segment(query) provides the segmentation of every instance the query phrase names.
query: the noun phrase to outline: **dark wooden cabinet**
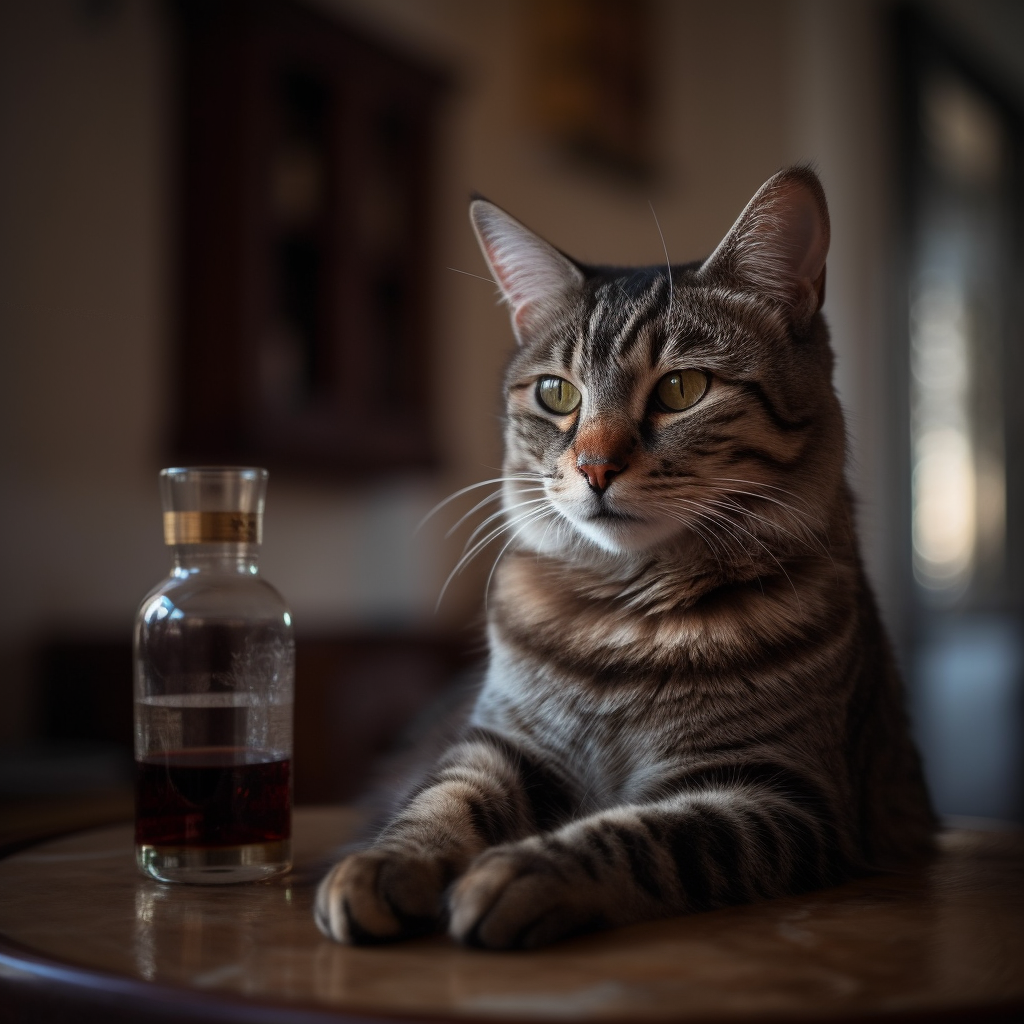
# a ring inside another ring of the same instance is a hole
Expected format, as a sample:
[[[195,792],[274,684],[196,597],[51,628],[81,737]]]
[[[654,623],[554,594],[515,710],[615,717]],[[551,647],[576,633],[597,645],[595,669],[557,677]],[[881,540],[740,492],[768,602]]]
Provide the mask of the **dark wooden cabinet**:
[[[431,464],[434,454],[429,398],[431,241],[430,222],[436,117],[446,84],[442,74],[307,7],[278,0],[181,0],[173,5],[179,82],[178,289],[175,356],[176,390],[172,439],[173,459],[193,463],[256,463],[286,473],[339,478]]]

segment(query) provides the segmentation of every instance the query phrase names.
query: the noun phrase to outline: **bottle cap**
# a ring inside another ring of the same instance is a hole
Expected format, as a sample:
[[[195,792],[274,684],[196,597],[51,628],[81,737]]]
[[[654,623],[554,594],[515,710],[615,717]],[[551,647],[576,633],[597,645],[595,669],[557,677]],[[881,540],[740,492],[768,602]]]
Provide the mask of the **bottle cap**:
[[[262,518],[268,473],[265,469],[252,467],[178,467],[161,470],[160,478],[165,544],[171,545],[215,543],[258,544],[262,543]]]

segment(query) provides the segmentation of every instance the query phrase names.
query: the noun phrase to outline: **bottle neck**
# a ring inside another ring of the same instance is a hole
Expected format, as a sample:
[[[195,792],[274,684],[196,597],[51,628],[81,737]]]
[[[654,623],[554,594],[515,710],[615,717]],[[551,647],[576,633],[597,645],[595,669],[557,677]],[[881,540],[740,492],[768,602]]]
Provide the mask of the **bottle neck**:
[[[260,546],[256,544],[218,543],[206,543],[202,544],[179,544],[172,547],[173,555],[172,576],[187,576],[202,572],[213,573],[225,573],[252,576],[259,575],[259,562]]]

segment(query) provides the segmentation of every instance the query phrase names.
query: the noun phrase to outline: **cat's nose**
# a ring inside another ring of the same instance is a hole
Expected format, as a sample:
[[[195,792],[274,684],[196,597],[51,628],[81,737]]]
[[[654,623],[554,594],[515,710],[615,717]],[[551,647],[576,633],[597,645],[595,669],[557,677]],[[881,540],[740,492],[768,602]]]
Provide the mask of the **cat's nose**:
[[[624,464],[614,462],[580,461],[577,465],[579,472],[586,477],[590,487],[599,493],[603,493],[609,485],[613,477],[619,474],[626,468]]]

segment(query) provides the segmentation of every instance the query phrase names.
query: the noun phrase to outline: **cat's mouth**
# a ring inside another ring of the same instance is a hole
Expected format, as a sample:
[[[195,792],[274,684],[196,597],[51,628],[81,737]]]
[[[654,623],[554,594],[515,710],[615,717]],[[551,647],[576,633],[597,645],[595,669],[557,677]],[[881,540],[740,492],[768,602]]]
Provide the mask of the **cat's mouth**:
[[[600,507],[586,518],[591,521],[641,522],[641,520],[639,516],[613,510],[606,507]]]

